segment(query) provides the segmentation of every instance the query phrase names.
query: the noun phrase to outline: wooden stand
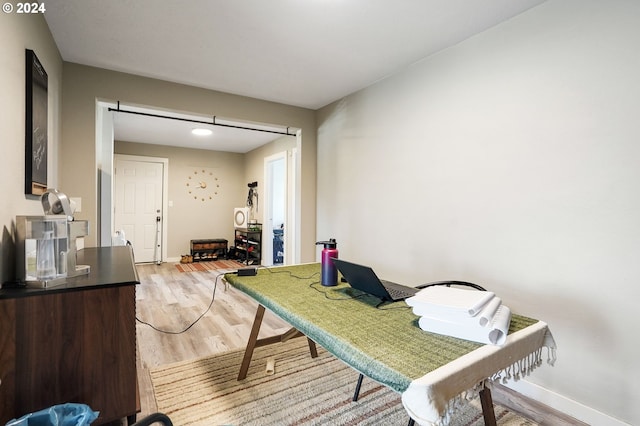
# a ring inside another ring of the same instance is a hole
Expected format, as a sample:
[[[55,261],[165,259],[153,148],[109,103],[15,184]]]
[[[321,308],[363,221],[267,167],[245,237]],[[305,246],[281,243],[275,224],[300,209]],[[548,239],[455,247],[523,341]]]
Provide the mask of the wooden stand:
[[[283,334],[261,339],[257,339],[265,311],[265,307],[259,304],[256,314],[247,345],[238,377],[238,380],[242,380],[246,378],[253,353],[254,348],[277,343],[283,343],[292,338],[301,337],[305,336],[301,332],[294,328],[292,328]],[[311,339],[307,338],[311,356],[313,358],[318,357],[316,345]]]

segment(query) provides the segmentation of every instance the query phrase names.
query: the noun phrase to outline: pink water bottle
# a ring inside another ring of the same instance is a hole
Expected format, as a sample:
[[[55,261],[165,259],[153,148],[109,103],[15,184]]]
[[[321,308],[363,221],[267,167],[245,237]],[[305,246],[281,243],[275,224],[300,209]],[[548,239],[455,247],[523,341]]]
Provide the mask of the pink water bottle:
[[[337,286],[337,279],[338,275],[336,267],[331,258],[338,258],[337,242],[333,238],[328,241],[322,241],[316,242],[316,245],[324,245],[321,256],[321,284],[324,286]]]

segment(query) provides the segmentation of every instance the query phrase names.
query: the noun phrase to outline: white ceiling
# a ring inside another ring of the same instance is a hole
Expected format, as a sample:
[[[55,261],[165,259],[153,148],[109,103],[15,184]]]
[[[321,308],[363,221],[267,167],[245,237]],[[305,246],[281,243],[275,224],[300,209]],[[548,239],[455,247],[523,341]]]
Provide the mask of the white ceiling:
[[[87,65],[201,87],[315,110],[397,72],[413,63],[464,40],[545,1],[543,0],[202,0],[47,0],[45,18],[64,60]]]

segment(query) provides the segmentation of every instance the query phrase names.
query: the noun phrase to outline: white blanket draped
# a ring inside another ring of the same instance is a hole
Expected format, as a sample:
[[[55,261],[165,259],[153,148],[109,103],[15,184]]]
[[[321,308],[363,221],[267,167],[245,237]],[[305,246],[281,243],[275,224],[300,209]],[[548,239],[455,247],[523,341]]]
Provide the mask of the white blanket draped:
[[[540,321],[508,336],[503,346],[485,345],[413,381],[402,395],[402,403],[409,414],[418,424],[426,426],[447,425],[455,414],[458,404],[462,398],[475,396],[478,390],[477,386],[486,379],[499,380],[518,379],[542,364],[542,347],[549,348],[548,362],[552,365],[555,360],[555,342],[546,324]]]

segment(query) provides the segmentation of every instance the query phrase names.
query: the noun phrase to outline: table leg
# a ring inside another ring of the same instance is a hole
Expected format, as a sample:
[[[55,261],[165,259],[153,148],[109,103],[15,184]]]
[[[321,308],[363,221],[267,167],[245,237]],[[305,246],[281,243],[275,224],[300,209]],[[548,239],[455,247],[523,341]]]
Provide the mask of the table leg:
[[[312,358],[314,358],[318,357],[318,355],[316,345],[314,341],[308,338],[307,339],[310,352]]]
[[[490,388],[484,387],[479,394],[483,412],[484,422],[486,426],[496,426],[496,421]]]
[[[238,377],[238,380],[242,380],[246,377],[254,350],[256,346],[257,339],[263,318],[265,312],[265,308],[261,305],[258,305],[258,307],[245,352]]]
[[[363,374],[359,374],[359,375],[354,393],[353,398],[352,396],[352,401],[355,402],[358,400],[359,395],[362,383],[364,376]]]
[[[239,374],[237,380],[242,380],[246,378],[252,357],[255,348],[277,343],[283,343],[293,338],[305,336],[299,330],[292,328],[286,332],[280,335],[258,339],[259,332],[265,311],[265,307],[259,304],[244,354]],[[307,339],[310,352],[312,358],[316,358],[318,355],[316,345],[314,341],[308,338]]]

